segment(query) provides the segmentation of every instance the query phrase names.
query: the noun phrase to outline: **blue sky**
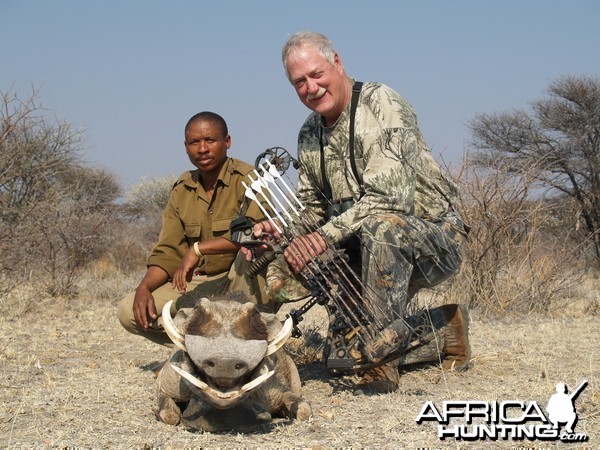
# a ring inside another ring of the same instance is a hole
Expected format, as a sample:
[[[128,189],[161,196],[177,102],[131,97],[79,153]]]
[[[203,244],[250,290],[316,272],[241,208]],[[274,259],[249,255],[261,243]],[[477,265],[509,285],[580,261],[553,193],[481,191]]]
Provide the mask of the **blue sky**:
[[[59,119],[85,130],[83,155],[90,165],[103,166],[116,174],[126,188],[144,178],[177,175],[191,167],[183,148],[183,127],[190,116],[202,110],[216,111],[227,120],[232,138],[231,155],[251,162],[267,147],[282,146],[294,154],[297,132],[309,111],[300,103],[284,75],[280,60],[280,50],[288,34],[302,30],[320,31],[332,39],[350,76],[365,81],[380,81],[394,88],[415,107],[422,131],[436,157],[458,162],[470,138],[466,125],[475,115],[526,107],[529,101],[540,98],[549,83],[565,75],[600,75],[600,0],[470,0],[312,1],[168,1],[0,0],[0,92],[15,91],[27,97],[33,85],[40,90],[41,103]]]

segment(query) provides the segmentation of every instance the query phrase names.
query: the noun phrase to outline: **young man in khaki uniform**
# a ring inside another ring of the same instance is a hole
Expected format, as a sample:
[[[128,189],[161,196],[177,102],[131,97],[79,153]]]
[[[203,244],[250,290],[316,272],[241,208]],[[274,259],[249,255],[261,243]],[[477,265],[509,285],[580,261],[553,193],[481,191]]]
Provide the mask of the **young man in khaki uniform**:
[[[161,312],[164,305],[170,300],[175,300],[185,292],[201,289],[203,295],[218,294],[224,289],[245,291],[259,305],[266,303],[260,277],[252,281],[244,275],[246,260],[242,257],[235,259],[240,246],[231,241],[230,224],[243,207],[248,206],[245,215],[254,222],[265,218],[254,200],[246,206],[245,189],[241,182],[249,183],[247,176],[253,169],[251,165],[226,155],[232,141],[223,117],[211,112],[201,112],[190,119],[185,128],[185,146],[188,157],[197,170],[184,172],[173,186],[168,203],[163,213],[163,226],[158,240],[147,261],[147,272],[134,293],[129,294],[119,303],[117,315],[124,328],[132,333],[141,335],[154,342],[164,345],[170,345],[171,341],[163,330]]]

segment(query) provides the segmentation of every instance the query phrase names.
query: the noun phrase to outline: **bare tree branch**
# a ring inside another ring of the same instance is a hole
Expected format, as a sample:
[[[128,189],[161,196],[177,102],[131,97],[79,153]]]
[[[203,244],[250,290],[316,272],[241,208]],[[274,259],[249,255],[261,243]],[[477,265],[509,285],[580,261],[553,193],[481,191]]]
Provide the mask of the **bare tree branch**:
[[[596,257],[600,264],[600,81],[597,77],[571,76],[557,80],[548,87],[545,97],[532,103],[530,113],[521,110],[495,114],[479,114],[469,124],[473,137],[472,144],[476,152],[471,161],[478,166],[496,170],[505,170],[518,176],[526,174],[544,186],[563,193],[573,198],[579,206],[584,225],[593,244]]]

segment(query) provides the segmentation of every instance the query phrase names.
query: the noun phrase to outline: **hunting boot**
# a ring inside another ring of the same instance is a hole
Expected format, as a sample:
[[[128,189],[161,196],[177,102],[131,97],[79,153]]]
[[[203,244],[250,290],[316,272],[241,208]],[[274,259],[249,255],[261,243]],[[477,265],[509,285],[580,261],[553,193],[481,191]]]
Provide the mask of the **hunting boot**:
[[[399,386],[400,378],[398,367],[398,361],[397,360],[375,367],[366,371],[362,378],[353,391],[354,395],[377,394],[382,394],[391,393],[397,390]]]
[[[469,339],[469,330],[470,320],[468,310],[466,305],[450,304],[439,307],[444,318],[445,325],[440,330],[443,336],[444,343],[442,348],[443,356],[441,366],[445,369],[453,369],[459,371],[465,371],[470,367],[471,351]]]
[[[442,368],[463,371],[468,369],[470,364],[471,352],[469,340],[469,314],[465,305],[449,304],[427,310],[418,315],[408,318],[407,322],[413,330],[410,341],[418,343],[411,349],[407,349],[406,353],[399,357],[399,366],[439,362]]]

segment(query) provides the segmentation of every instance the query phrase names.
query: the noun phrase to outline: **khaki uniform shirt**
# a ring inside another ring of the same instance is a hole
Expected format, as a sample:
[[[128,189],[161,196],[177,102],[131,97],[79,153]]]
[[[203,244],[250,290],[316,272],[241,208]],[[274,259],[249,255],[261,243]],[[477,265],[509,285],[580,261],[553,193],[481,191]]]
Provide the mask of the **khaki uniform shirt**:
[[[162,215],[163,224],[158,242],[153,249],[147,262],[148,266],[159,266],[172,277],[187,250],[195,241],[204,241],[216,237],[231,238],[230,229],[231,222],[239,213],[245,198],[245,189],[241,183],[251,184],[246,175],[252,171],[253,167],[246,163],[229,157],[222,168],[211,199],[208,198],[204,189],[199,181],[199,170],[184,172],[173,186],[167,206]],[[205,255],[200,260],[199,273],[213,276],[229,271],[235,257],[233,254]],[[265,218],[257,205],[253,200],[249,205],[246,215],[255,222]]]
[[[426,220],[438,220],[454,201],[456,194],[456,185],[445,178],[425,142],[418,127],[414,110],[399,94],[381,83],[365,82],[361,91],[355,118],[355,160],[360,180],[356,180],[352,171],[349,152],[349,126],[350,102],[332,127],[323,127],[320,114],[312,113],[306,120],[299,133],[298,150],[300,165],[298,177],[298,196],[309,209],[316,213],[319,219],[326,219],[327,206],[330,202],[351,197],[355,202],[351,208],[328,221],[320,230],[335,242],[339,242],[358,232],[363,221],[369,215],[387,213],[413,215]],[[325,199],[321,170],[320,153],[320,138],[324,148],[325,170],[332,193],[332,199]],[[361,183],[365,191],[364,196],[359,196]]]

